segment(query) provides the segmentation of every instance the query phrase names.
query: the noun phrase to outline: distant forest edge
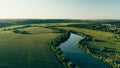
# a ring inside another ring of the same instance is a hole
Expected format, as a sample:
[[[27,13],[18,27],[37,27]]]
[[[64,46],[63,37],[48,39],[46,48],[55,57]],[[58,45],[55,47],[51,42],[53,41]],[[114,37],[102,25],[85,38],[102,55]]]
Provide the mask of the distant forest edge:
[[[119,28],[120,26],[120,20],[104,20],[106,19],[102,20],[86,20],[72,19],[1,19],[0,22],[0,27],[5,27],[13,25],[19,25],[32,24],[38,24],[51,23],[87,23],[91,24],[96,23],[100,23],[103,24],[101,23],[112,24],[116,24]]]
[[[70,27],[83,28],[95,30],[98,30],[110,32],[118,34],[120,34],[120,21],[118,22],[112,22],[108,23],[110,22],[106,23],[96,23],[92,24],[94,23],[90,24],[92,23],[86,24],[70,24],[66,26]]]
[[[40,24],[43,23],[41,24],[48,23],[63,23],[76,22],[91,22],[87,20],[79,20],[65,19],[1,19],[0,22],[0,27],[4,27],[12,25],[19,25],[32,24]]]

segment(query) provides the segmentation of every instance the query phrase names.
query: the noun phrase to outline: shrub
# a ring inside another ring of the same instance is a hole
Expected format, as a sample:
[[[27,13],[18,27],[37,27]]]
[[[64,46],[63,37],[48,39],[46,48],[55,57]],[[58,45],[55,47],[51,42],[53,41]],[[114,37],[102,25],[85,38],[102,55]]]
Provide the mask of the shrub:
[[[76,67],[72,62],[68,62],[68,68],[75,68]]]
[[[32,34],[30,32],[26,31],[22,31],[15,29],[17,30],[13,30],[13,32],[21,34]]]

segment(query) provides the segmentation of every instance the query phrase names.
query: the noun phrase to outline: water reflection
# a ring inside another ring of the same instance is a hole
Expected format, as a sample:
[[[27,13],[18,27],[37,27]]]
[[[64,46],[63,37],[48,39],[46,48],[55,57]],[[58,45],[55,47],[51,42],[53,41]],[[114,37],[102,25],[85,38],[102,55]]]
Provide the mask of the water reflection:
[[[60,46],[59,46],[64,54],[68,57],[69,57],[70,60],[75,64],[79,66],[81,67],[79,68],[110,68],[109,65],[106,64],[102,62],[87,54],[80,49],[76,44],[76,42],[82,39],[83,39],[83,37],[75,34],[71,33],[70,38],[65,42],[60,44]]]

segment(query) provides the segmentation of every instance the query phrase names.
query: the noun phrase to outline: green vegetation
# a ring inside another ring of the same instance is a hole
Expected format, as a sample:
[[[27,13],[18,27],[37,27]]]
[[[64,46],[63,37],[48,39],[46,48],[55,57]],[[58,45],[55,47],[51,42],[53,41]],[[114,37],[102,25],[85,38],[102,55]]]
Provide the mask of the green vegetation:
[[[63,68],[63,66],[57,58],[53,53],[50,48],[49,45],[49,41],[56,38],[56,37],[60,35],[57,33],[52,33],[52,30],[45,28],[38,28],[36,29],[41,30],[38,34],[21,34],[12,32],[15,30],[8,30],[6,31],[0,30],[0,39],[1,37],[0,44],[0,68]],[[29,28],[29,32],[32,33],[33,30],[32,29],[30,30]],[[46,31],[43,30],[47,30],[48,32],[47,34]]]
[[[50,28],[55,30],[57,31],[54,31],[58,33],[58,31],[61,35],[57,37],[57,38],[52,40],[49,42],[51,46],[52,51],[53,51],[63,64],[65,68],[79,68],[79,67],[72,63],[67,56],[66,57],[58,46],[62,43],[66,41],[69,37],[71,32],[69,31],[64,30],[55,28]]]
[[[81,48],[88,53],[101,60],[108,63],[114,68],[119,68],[120,66],[120,42],[116,41],[119,40],[115,37],[119,35],[107,32],[93,30],[80,28],[64,27],[60,28],[62,27],[59,27],[60,29],[71,30],[75,31],[79,34],[83,33],[81,34],[83,34],[85,38],[78,43]]]
[[[30,32],[26,31],[14,30],[13,31],[13,32],[21,34],[32,34]]]
[[[70,24],[66,26],[72,27],[83,28],[96,30],[105,31],[114,33],[119,34],[120,34],[120,22],[106,23],[100,23],[96,22],[96,23],[82,24]]]
[[[1,51],[2,49],[2,48],[6,47],[6,52],[4,54],[0,51],[1,54],[3,54],[3,56],[0,56],[0,58],[6,63],[4,63],[1,61],[0,63],[4,64],[4,66],[0,65],[0,67],[6,67],[4,68],[12,67],[14,68],[18,66],[19,65],[21,65],[20,68],[22,67],[23,68],[29,67],[31,68],[35,67],[34,68],[40,67],[39,68],[43,67],[48,68],[64,68],[62,67],[69,68],[80,68],[74,64],[64,55],[59,47],[57,46],[61,45],[59,44],[65,41],[69,38],[70,34],[70,32],[52,27],[39,26],[29,25],[24,25],[22,26],[14,26],[1,29],[1,34],[2,38],[5,38],[0,42],[1,44]],[[8,57],[11,57],[9,61],[8,58]],[[10,52],[12,55],[9,55]],[[15,52],[14,55],[12,53]],[[19,59],[17,58],[19,55]],[[5,43],[7,44],[2,44]],[[4,53],[4,48],[3,51]],[[2,57],[5,56],[7,57]],[[53,53],[51,52],[53,51]],[[47,67],[46,65],[47,63]],[[7,40],[8,39],[10,40]],[[52,51],[51,50],[52,48]],[[12,59],[13,58],[15,59]],[[38,62],[40,63],[37,63]],[[13,66],[10,66],[11,65]]]
[[[68,39],[70,35],[70,32],[73,32],[83,36],[85,38],[84,39],[78,42],[78,46],[86,52],[91,55],[109,64],[114,68],[119,68],[120,66],[120,21],[112,20],[81,20],[53,19],[45,19],[47,20],[39,19],[32,19],[28,20],[22,19],[18,19],[20,20],[0,20],[0,45],[0,68],[65,68],[80,68],[70,61],[68,57],[64,55],[60,48],[58,47],[60,44]]]
[[[44,33],[42,34],[47,33],[53,33],[55,31],[47,28],[39,27],[28,27],[30,28],[18,29],[22,31],[27,31],[33,34],[41,34]]]
[[[81,23],[89,22],[91,21],[85,20],[80,20],[66,19],[4,19],[2,20],[1,18],[0,23],[0,28],[5,27],[11,26],[14,25],[20,25],[33,24],[40,24],[47,23],[45,24],[54,23],[72,23],[70,22],[74,23],[73,22],[79,23],[83,22]]]

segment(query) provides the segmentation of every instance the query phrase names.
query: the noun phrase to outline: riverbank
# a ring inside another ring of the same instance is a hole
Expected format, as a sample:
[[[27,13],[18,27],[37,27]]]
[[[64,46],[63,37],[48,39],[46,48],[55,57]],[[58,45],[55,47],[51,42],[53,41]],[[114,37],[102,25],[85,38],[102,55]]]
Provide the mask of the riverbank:
[[[94,38],[92,36],[80,33],[75,32],[78,34],[83,36],[85,38],[81,40],[77,43],[80,48],[87,53],[99,60],[103,61],[103,62],[108,64],[112,67],[110,68],[119,68],[119,64],[116,63],[110,59],[107,59],[107,57],[105,57],[100,54],[99,55],[100,51],[103,51],[107,49],[107,48],[103,50],[104,49],[99,48],[89,47],[93,45],[89,43],[94,42],[105,42],[105,41]]]
[[[69,60],[69,58],[63,54],[62,50],[59,48],[59,45],[67,40],[68,40],[68,39],[70,36],[70,32],[64,32],[66,33],[61,33],[61,35],[55,39],[50,41],[49,43],[51,48],[51,49],[56,56],[57,58],[58,56],[58,58],[65,68],[79,68],[79,66],[77,66]]]
[[[97,59],[102,61],[106,64],[109,64],[110,66],[110,68],[117,68],[115,67],[114,66],[111,61],[112,60],[107,60],[101,56],[95,55],[96,54],[92,53],[96,51],[91,48],[90,50],[90,47],[87,45],[90,45],[89,42],[94,41],[100,41],[102,40],[98,40],[96,39],[91,37],[91,36],[83,34],[82,35],[84,35],[84,38],[81,40],[77,42],[77,44],[83,51]],[[78,34],[80,35],[82,34]]]
[[[66,30],[70,30],[74,31],[79,34],[81,34],[81,33],[88,36],[88,37],[85,36],[87,40],[85,41],[85,38],[84,40],[85,42],[82,43],[84,47],[85,48],[81,48],[83,49],[87,50],[85,51],[89,53],[89,51],[92,56],[92,54],[95,55],[95,57],[99,57],[99,60],[101,60],[108,63],[113,67],[111,68],[119,68],[120,66],[119,60],[120,56],[120,52],[119,45],[120,43],[115,40],[117,40],[116,38],[117,34],[115,34],[107,32],[93,30],[87,29],[78,28],[68,27],[61,27],[63,28],[59,27],[58,28]]]
[[[69,57],[70,61],[71,61],[75,64],[79,66],[81,68],[110,68],[109,65],[106,64],[101,61],[98,60],[85,52],[77,46],[76,42],[78,42],[78,41],[83,39],[83,37],[79,35],[72,33],[71,32],[70,38],[66,41],[65,42],[60,44],[60,46],[59,46],[63,53],[64,54],[68,57]]]

